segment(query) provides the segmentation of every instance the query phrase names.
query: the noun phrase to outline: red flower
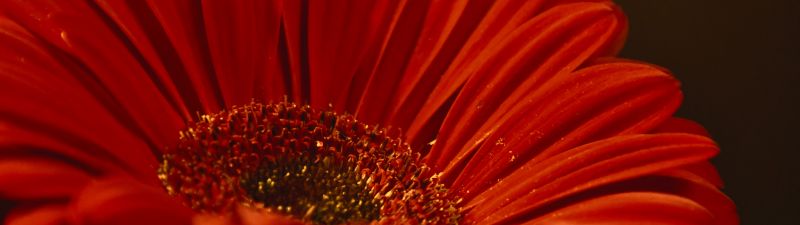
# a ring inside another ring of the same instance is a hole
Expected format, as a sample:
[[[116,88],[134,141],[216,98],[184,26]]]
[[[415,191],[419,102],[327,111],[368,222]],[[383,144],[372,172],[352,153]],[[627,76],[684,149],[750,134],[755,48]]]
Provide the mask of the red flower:
[[[241,224],[369,222],[384,223],[555,224],[739,224],[734,205],[719,189],[723,183],[708,160],[719,151],[702,127],[690,121],[671,117],[682,100],[678,82],[664,69],[652,65],[613,58],[625,37],[626,21],[619,8],[604,0],[454,1],[50,1],[3,0],[0,7],[0,213],[6,224]]]

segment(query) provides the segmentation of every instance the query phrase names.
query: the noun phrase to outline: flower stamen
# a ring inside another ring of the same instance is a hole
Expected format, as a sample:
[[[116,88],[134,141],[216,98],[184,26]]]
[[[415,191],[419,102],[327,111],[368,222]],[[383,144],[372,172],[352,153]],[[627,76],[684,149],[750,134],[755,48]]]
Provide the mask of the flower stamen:
[[[429,167],[420,162],[421,155],[413,150],[397,135],[392,135],[388,129],[365,125],[357,121],[350,115],[341,115],[325,110],[319,111],[309,107],[283,102],[275,104],[252,103],[215,114],[202,116],[200,121],[181,133],[178,147],[166,154],[159,170],[159,177],[169,193],[180,198],[190,207],[200,212],[221,213],[229,211],[238,204],[287,214],[317,224],[339,224],[375,221],[398,222],[416,222],[424,224],[455,224],[461,218],[457,197],[449,193],[444,185],[439,182],[438,174],[431,174]]]

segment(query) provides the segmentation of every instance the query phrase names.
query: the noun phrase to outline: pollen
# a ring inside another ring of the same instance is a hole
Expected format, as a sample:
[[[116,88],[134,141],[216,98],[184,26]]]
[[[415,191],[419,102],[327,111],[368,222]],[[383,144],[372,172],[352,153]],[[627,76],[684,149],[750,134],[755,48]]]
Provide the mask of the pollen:
[[[320,110],[287,102],[264,104],[254,102],[247,105],[234,107],[220,113],[200,116],[200,121],[180,133],[177,146],[166,151],[157,174],[168,193],[180,199],[188,206],[200,213],[225,213],[240,205],[286,214],[314,224],[346,224],[379,222],[383,224],[457,224],[461,216],[458,197],[450,193],[444,184],[440,183],[439,174],[432,173],[429,167],[421,162],[421,154],[413,151],[397,132],[377,126],[368,126],[356,120],[352,115],[335,113],[331,110]]]

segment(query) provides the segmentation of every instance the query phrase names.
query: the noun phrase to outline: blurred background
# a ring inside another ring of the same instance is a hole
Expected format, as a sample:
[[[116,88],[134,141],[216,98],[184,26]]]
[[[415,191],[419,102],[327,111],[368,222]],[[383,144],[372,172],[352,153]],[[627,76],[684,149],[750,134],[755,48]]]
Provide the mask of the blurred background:
[[[677,115],[698,121],[706,127],[723,150],[713,162],[717,165],[726,183],[724,190],[737,204],[743,224],[786,225],[800,225],[800,20],[800,1],[673,0],[616,0],[629,17],[630,29],[627,42],[621,56],[651,62],[668,68],[682,81],[685,99]]]

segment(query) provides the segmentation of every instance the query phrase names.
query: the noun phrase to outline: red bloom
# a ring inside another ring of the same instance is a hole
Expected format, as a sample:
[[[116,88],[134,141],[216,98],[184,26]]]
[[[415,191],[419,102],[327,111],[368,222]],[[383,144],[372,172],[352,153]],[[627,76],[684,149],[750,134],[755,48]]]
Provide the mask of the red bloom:
[[[625,37],[626,21],[619,8],[604,0],[456,1],[90,1],[36,2],[4,0],[0,5],[0,213],[6,224],[242,224],[372,222],[378,223],[559,224],[739,224],[734,205],[719,189],[723,183],[709,161],[719,150],[701,126],[672,116],[682,99],[678,82],[664,69],[652,65],[613,58]]]

